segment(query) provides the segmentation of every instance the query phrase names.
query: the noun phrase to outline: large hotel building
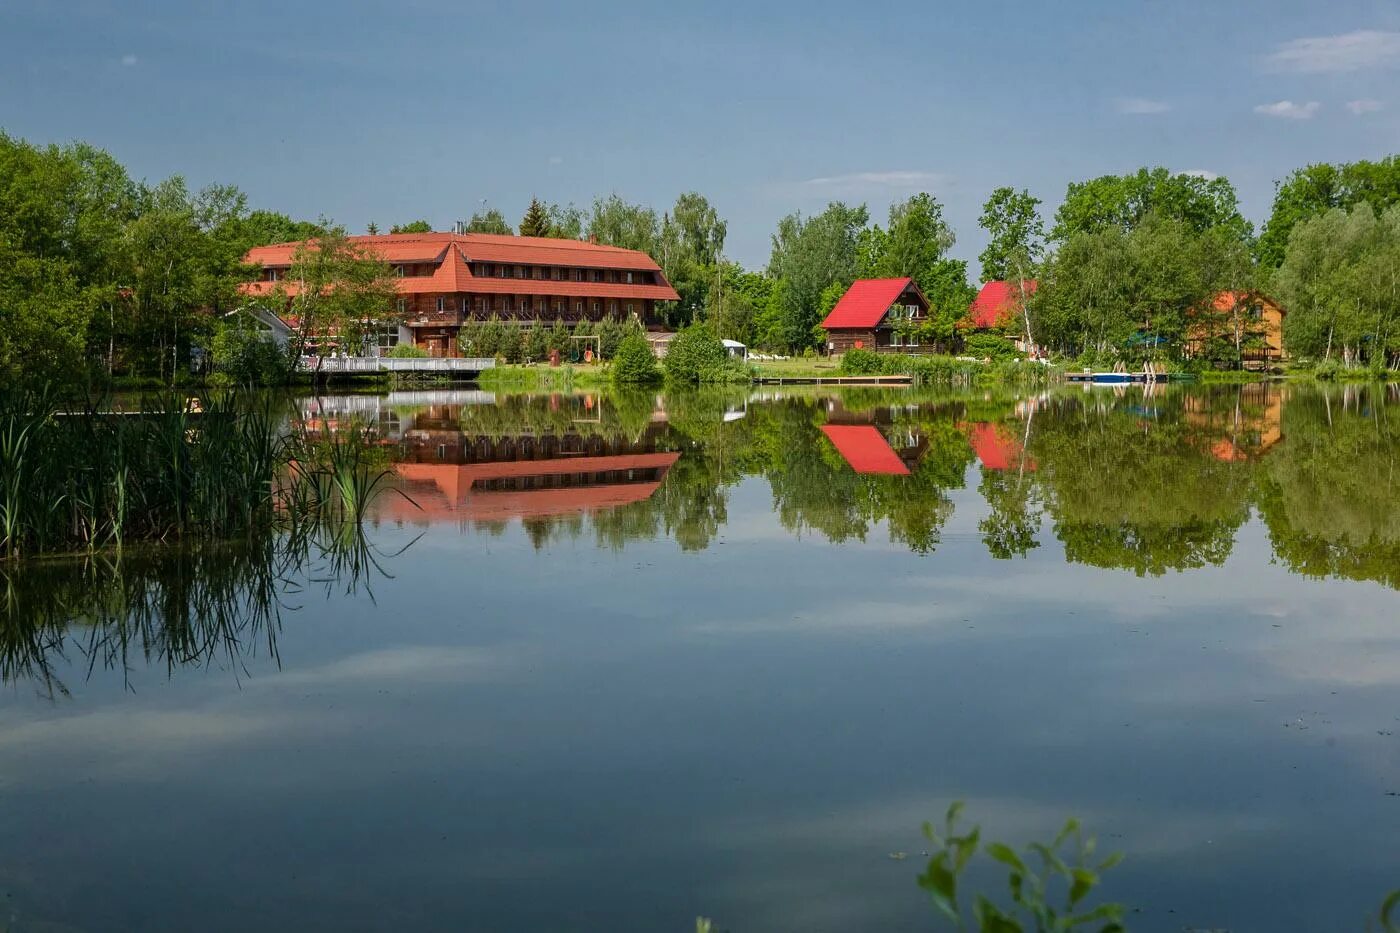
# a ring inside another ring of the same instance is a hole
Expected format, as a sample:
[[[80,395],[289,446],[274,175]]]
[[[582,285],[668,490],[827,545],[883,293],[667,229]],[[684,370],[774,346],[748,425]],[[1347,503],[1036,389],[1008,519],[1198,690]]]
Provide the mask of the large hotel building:
[[[464,322],[495,317],[514,322],[602,320],[607,317],[636,318],[649,327],[659,325],[655,303],[679,299],[654,259],[642,252],[575,240],[486,234],[423,233],[350,237],[389,263],[399,278],[394,318],[400,323],[388,342],[409,342],[436,356],[457,356],[457,332]],[[298,242],[252,248],[244,261],[262,268],[258,279],[244,287],[247,294],[267,294],[289,271]]]

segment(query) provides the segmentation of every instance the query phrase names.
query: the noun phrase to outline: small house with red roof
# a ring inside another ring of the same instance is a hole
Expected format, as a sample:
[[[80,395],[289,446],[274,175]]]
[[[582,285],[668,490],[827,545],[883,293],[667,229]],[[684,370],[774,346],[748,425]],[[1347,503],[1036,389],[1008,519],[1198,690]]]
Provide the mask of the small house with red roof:
[[[886,279],[863,279],[855,281],[831,310],[820,326],[827,332],[827,350],[833,353],[841,353],[851,349],[865,349],[883,352],[933,352],[936,348],[933,344],[920,341],[912,330],[928,320],[929,302],[910,277]]]
[[[1254,291],[1222,291],[1216,295],[1208,308],[1189,311],[1183,351],[1188,358],[1211,355],[1214,344],[1223,343],[1237,351],[1244,368],[1267,368],[1286,359],[1282,336],[1285,310],[1269,297]]]
[[[1037,280],[1027,280],[1023,283],[997,280],[985,283],[970,306],[967,316],[959,323],[959,328],[965,332],[973,331],[994,332],[1020,332],[1020,336],[1011,337],[1020,352],[1032,352],[1035,348],[1025,346],[1024,328],[1021,318],[1023,310],[1023,294],[1027,297],[1037,290],[1038,284]]]

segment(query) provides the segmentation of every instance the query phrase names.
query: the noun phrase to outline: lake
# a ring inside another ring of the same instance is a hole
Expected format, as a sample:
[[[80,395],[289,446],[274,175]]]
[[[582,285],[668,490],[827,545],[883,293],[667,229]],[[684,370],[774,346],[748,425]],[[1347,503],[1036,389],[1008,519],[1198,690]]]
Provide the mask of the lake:
[[[1395,387],[1253,386],[938,392],[866,389],[499,396],[467,389],[297,398],[288,416],[324,432],[366,427],[392,480],[375,502],[362,542],[292,553],[274,541],[243,549],[1,568],[0,885],[10,930],[693,930],[697,915],[733,931],[920,930],[940,928],[916,877],[926,862],[920,826],[958,799],[991,838],[1047,841],[1070,815],[1127,859],[1104,877],[1103,894],[1130,907],[1130,930],[1361,930],[1400,875],[1400,393]],[[974,870],[974,885],[1001,885],[991,870]]]

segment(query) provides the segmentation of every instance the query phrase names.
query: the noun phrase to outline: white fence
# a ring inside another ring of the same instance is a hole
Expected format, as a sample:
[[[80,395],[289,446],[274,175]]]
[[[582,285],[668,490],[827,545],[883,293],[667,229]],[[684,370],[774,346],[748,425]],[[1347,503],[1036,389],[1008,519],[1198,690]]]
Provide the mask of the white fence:
[[[336,374],[395,372],[442,373],[478,372],[495,367],[495,360],[490,358],[441,358],[435,357],[417,358],[371,357],[328,357],[321,360],[304,358],[299,365],[303,371]]]

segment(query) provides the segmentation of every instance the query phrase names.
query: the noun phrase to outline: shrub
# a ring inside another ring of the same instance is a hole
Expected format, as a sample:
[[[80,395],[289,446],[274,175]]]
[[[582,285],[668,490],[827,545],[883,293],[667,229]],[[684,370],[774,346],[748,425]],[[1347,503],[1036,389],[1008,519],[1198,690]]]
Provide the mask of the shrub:
[[[850,349],[842,357],[840,368],[842,373],[853,375],[878,375],[887,373],[887,361],[882,355],[874,351],[865,349]]]
[[[640,333],[634,333],[624,338],[618,345],[612,367],[612,378],[615,383],[626,384],[647,384],[659,381],[661,374],[654,355],[648,342]]]
[[[671,342],[665,357],[664,366],[667,379],[681,384],[724,383],[746,381],[748,377],[743,365],[729,356],[720,338],[705,324],[691,326],[679,332]]]
[[[984,332],[974,332],[966,335],[964,342],[964,349],[966,354],[981,359],[990,359],[995,361],[1015,359],[1018,355],[1011,340],[999,334]]]
[[[1330,381],[1337,379],[1340,374],[1343,367],[1337,359],[1327,358],[1318,362],[1313,369],[1313,376],[1319,380]]]
[[[425,358],[429,356],[427,351],[409,344],[396,344],[386,355],[391,358],[411,359],[418,358]]]
[[[214,337],[211,350],[216,374],[221,374],[225,379],[218,380],[247,385],[278,385],[287,383],[291,372],[286,351],[271,338],[238,320],[221,329]]]

